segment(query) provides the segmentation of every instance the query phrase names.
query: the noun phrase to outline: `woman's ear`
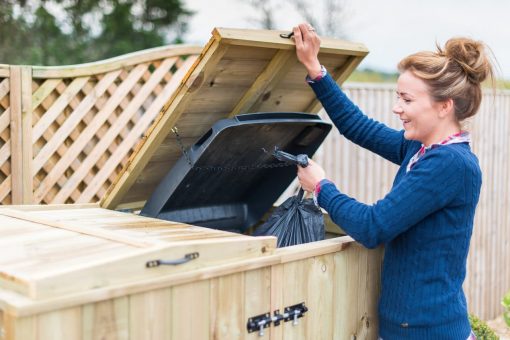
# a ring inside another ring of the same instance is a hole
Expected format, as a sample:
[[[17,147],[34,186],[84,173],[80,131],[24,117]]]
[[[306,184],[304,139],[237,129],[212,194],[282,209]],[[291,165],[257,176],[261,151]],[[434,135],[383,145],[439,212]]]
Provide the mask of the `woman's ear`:
[[[443,101],[439,102],[440,106],[439,111],[439,116],[440,118],[444,118],[449,116],[451,115],[455,115],[455,110],[454,103],[453,99],[450,98]]]

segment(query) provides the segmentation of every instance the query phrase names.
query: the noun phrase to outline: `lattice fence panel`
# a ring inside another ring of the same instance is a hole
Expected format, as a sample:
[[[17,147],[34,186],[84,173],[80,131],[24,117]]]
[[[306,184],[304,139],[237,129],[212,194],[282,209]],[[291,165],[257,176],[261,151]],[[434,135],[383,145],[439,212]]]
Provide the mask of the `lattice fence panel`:
[[[0,77],[0,204],[12,204],[11,188],[11,164],[10,157],[11,153],[10,142],[10,101],[9,97],[10,93],[10,89],[9,78],[4,78]]]
[[[193,55],[186,57],[176,56],[149,61],[94,75],[69,78],[33,79],[32,112],[32,127],[33,157],[32,171],[34,178],[34,188],[33,197],[34,203],[75,203],[96,202],[101,198],[126,163],[135,146],[178,86],[185,70],[189,68],[197,57]]]

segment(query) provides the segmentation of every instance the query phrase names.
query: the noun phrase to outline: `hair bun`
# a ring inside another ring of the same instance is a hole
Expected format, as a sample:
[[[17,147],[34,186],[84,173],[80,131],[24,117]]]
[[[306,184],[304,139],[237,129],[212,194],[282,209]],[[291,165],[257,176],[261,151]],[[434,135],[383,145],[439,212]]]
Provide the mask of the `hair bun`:
[[[449,59],[455,61],[463,70],[466,74],[468,79],[472,82],[477,83],[483,82],[491,73],[491,63],[485,50],[485,46],[483,42],[477,41],[467,38],[452,38],[446,42],[444,51],[439,50],[440,54],[445,56]]]

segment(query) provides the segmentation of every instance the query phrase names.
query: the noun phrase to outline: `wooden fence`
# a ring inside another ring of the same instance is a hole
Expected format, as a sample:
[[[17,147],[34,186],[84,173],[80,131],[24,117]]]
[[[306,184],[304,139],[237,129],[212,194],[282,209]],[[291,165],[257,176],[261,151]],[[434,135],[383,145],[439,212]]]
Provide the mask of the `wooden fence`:
[[[202,49],[198,47],[178,45],[152,49],[99,62],[75,66],[51,67],[0,65],[0,204],[40,203],[77,203],[98,201],[123,167],[134,147],[173,93]]]
[[[510,183],[509,178],[510,160],[510,91],[493,92],[489,91],[484,94],[484,98],[480,112],[465,126],[472,134],[473,139],[472,146],[473,150],[478,156],[483,173],[483,183],[480,199],[475,218],[475,224],[468,261],[468,271],[464,287],[470,311],[487,320],[502,314],[501,299],[504,293],[510,289],[510,198]],[[397,166],[347,141],[335,129],[329,136],[317,158],[324,166],[329,177],[347,194],[369,204],[381,199],[390,190]],[[402,129],[401,121],[391,110],[396,98],[395,85],[351,83],[343,87],[351,99],[369,116],[397,129]]]
[[[0,204],[36,204],[97,202],[126,163],[134,147],[162,108],[200,52],[201,48],[186,46],[171,46],[144,51],[100,62],[70,67],[49,67],[0,65]],[[473,148],[479,157],[483,172],[483,186],[471,245],[465,289],[471,311],[486,319],[494,318],[501,313],[500,300],[504,292],[510,288],[510,222],[508,213],[510,184],[507,173],[510,165],[510,92],[498,92],[495,98],[488,93],[480,112],[471,123],[469,128],[473,133]],[[344,140],[336,132],[332,132],[317,159],[325,165],[328,173],[344,192],[366,203],[373,203],[389,191],[396,169],[394,165]],[[400,121],[390,111],[395,98],[394,85],[368,84],[351,84],[346,86],[348,94],[369,115],[395,128],[401,128]]]

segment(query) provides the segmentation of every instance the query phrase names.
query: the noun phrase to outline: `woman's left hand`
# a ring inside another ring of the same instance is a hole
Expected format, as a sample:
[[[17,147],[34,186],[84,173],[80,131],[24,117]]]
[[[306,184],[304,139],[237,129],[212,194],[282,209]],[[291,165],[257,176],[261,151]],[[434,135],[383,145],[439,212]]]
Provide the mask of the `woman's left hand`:
[[[317,184],[322,180],[326,178],[324,170],[317,163],[310,159],[307,167],[303,168],[298,165],[298,178],[301,186],[305,191],[309,192],[313,192]]]

